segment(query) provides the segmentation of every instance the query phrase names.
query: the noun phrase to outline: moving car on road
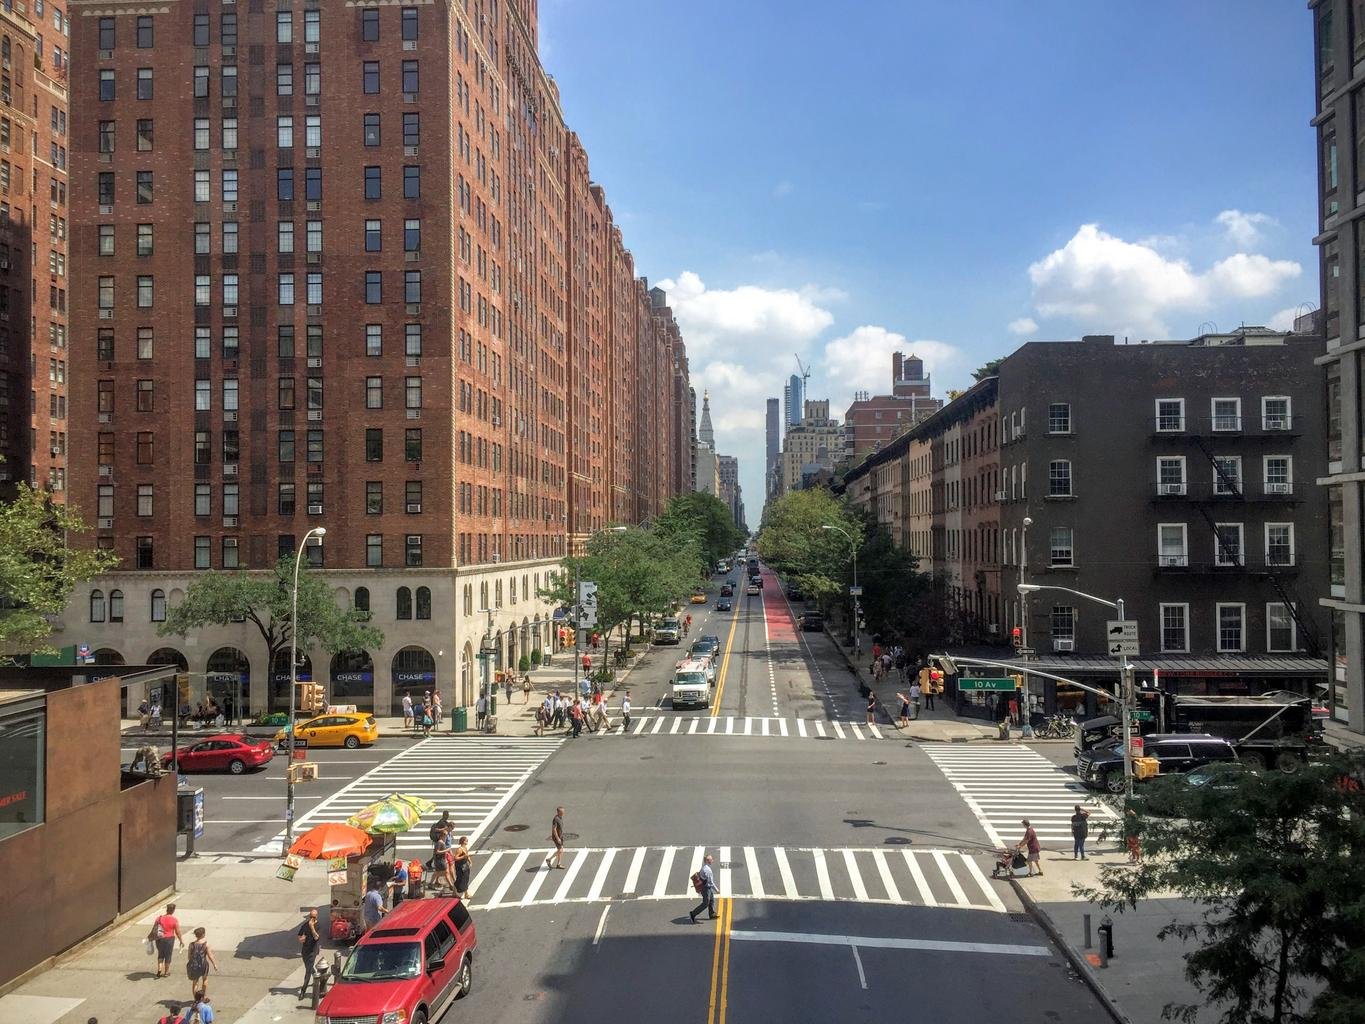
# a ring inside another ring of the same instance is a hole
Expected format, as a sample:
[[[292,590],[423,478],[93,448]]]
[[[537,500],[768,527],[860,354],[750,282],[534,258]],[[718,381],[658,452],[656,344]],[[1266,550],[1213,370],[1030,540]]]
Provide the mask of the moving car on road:
[[[698,588],[693,591],[690,598],[690,603],[695,604],[703,604],[707,602],[707,595],[703,589]]]
[[[716,602],[715,607],[717,611],[731,611],[733,606],[731,598],[728,596],[722,596]]]
[[[459,898],[428,898],[403,901],[360,938],[341,968],[339,977],[323,998],[316,1011],[316,1021],[320,1024],[360,1021],[426,1024],[439,1018],[453,1000],[466,996],[472,987],[472,961],[477,942],[475,923]]]
[[[707,635],[701,637],[691,645],[689,657],[711,657],[719,654],[720,646],[719,638],[713,635]]]
[[[759,583],[751,582],[746,589],[746,593],[750,596],[755,596],[760,594],[761,590]]]
[[[379,728],[373,715],[365,712],[323,714],[295,724],[295,738],[306,742],[308,747],[344,747],[353,749],[363,745],[372,745],[379,737]],[[287,745],[287,729],[281,729],[275,734],[276,747],[283,750]]]
[[[720,596],[725,597],[733,596],[734,588],[730,583],[726,583],[720,590]]]
[[[661,645],[675,645],[679,643],[682,635],[680,621],[675,617],[666,617],[661,619],[654,632],[654,643]]]
[[[802,631],[824,631],[824,619],[822,613],[815,611],[805,611],[800,617],[799,624]]]
[[[274,752],[269,740],[256,740],[240,734],[221,734],[207,737],[179,750],[177,760],[179,771],[184,773],[204,771],[228,771],[234,774],[242,774],[248,769],[262,768],[274,758]],[[161,758],[163,769],[169,769],[173,756],[167,752]]]
[[[1215,763],[1229,763],[1237,761],[1237,751],[1227,739],[1206,733],[1152,734],[1145,739],[1143,756],[1157,758],[1160,775],[1183,773]],[[1082,782],[1088,786],[1107,789],[1111,793],[1123,793],[1125,786],[1123,753],[1121,746],[1095,748],[1080,755],[1077,762],[1077,773]]]
[[[709,707],[711,687],[708,676],[708,664],[701,660],[688,659],[680,663],[675,670],[672,685],[672,704],[675,709],[687,706]]]

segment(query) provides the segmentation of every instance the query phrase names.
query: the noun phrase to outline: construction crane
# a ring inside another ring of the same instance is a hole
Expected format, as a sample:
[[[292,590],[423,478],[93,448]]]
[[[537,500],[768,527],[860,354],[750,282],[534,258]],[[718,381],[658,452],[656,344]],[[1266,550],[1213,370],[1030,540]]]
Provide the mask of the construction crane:
[[[796,361],[799,369],[802,380],[803,397],[809,394],[808,381],[811,375],[809,367],[802,363],[799,354],[795,354]]]

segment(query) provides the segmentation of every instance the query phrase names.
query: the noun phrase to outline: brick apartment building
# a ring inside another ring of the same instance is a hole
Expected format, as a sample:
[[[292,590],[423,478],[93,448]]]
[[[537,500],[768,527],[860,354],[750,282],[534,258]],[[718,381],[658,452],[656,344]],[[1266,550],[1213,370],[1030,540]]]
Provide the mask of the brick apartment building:
[[[1116,616],[1112,610],[1061,591],[1038,591],[1025,602],[1016,591],[1020,582],[1080,591],[1108,600],[1124,598],[1127,617],[1139,622],[1138,680],[1188,692],[1258,692],[1283,686],[1311,691],[1325,683],[1325,614],[1308,599],[1327,577],[1327,509],[1312,481],[1324,471],[1325,453],[1312,440],[1324,426],[1313,354],[1321,338],[1246,328],[1233,334],[1204,336],[1191,341],[1115,345],[1111,336],[1024,345],[1001,363],[997,378],[985,379],[847,474],[846,494],[872,509],[937,578],[952,643],[1004,644],[1018,625],[1033,666],[1056,675],[1113,686],[1118,666],[1105,652],[1105,621]],[[1081,692],[1049,684],[1042,690],[1049,707],[1079,704]]]
[[[643,480],[639,467],[668,464],[667,404],[672,391],[672,353],[658,353],[661,330],[599,188],[591,184],[583,144],[565,127],[557,89],[538,61],[535,0],[418,5],[257,2],[208,9],[75,0],[75,50],[86,55],[74,84],[80,117],[73,127],[74,337],[84,370],[72,383],[79,505],[95,514],[95,542],[120,554],[122,569],[75,596],[68,629],[110,661],[179,663],[214,690],[243,679],[252,709],[287,703],[288,664],[268,666],[251,628],[212,629],[181,644],[156,635],[157,624],[202,569],[266,569],[319,525],[327,535],[307,556],[333,582],[338,600],[368,612],[385,633],[383,650],[312,656],[300,673],[326,683],[331,699],[388,712],[407,687],[437,686],[454,701],[471,703],[478,688],[477,650],[491,617],[499,666],[551,642],[551,609],[537,594],[569,548],[612,520],[634,521],[669,497],[667,474]]]
[[[847,448],[855,462],[880,449],[911,426],[925,419],[944,406],[943,400],[931,397],[931,377],[924,372],[923,361],[914,356],[896,352],[893,356],[892,393],[888,395],[874,395],[864,392],[858,394],[845,413],[845,427],[847,434]]]
[[[65,500],[67,488],[69,350],[68,345],[68,117],[67,77],[69,60],[68,23],[65,4],[37,3],[30,7],[8,4],[0,9],[0,458],[0,486],[21,480],[51,493],[55,501]]]

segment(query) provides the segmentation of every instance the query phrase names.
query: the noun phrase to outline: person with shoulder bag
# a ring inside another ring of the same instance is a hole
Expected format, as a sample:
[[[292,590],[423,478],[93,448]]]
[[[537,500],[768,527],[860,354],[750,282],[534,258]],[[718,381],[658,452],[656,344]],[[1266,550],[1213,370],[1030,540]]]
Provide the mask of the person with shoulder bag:
[[[147,938],[154,943],[157,960],[156,977],[169,977],[171,961],[176,941],[179,940],[181,947],[185,945],[178,919],[174,916],[176,907],[174,902],[166,905],[166,912],[155,919]]]

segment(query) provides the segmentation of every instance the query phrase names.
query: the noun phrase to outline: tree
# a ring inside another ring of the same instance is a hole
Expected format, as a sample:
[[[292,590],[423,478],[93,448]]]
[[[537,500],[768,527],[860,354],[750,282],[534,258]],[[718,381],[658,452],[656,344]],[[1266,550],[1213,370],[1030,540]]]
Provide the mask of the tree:
[[[7,658],[35,653],[51,653],[52,620],[66,607],[73,588],[115,568],[119,559],[110,551],[69,547],[68,536],[89,529],[75,508],[52,503],[48,495],[20,483],[14,498],[0,504],[0,657]]]
[[[271,672],[279,652],[289,647],[293,630],[291,603],[295,557],[287,554],[269,572],[211,571],[197,575],[179,604],[168,610],[166,621],[157,629],[161,635],[185,637],[190,631],[213,625],[222,626],[245,619],[256,627],[266,645]],[[327,582],[304,567],[298,577],[298,615],[297,648],[305,651],[316,644],[331,654],[381,646],[384,639],[382,632],[366,622],[367,613],[338,606]]]
[[[920,656],[942,646],[944,638],[943,618],[931,575],[918,570],[918,560],[898,545],[891,533],[868,512],[863,512],[863,541],[859,550],[859,581],[863,587],[863,595],[860,600],[869,633],[896,638],[912,656]]]
[[[1135,907],[1139,900],[1174,893],[1201,906],[1201,920],[1167,924],[1158,935],[1198,941],[1201,946],[1185,956],[1186,977],[1214,1004],[1223,1024],[1341,1024],[1365,1020],[1365,875],[1358,862],[1365,847],[1365,752],[1332,755],[1292,773],[1231,774],[1215,785],[1195,787],[1176,776],[1145,782],[1132,802],[1129,823],[1145,855],[1139,866],[1105,866],[1097,887],[1076,889],[1080,895],[1116,912]],[[1195,1020],[1196,1006],[1167,1004],[1165,1019]]]
[[[852,578],[851,544],[862,545],[864,524],[825,488],[813,488],[788,492],[766,505],[758,539],[758,551],[764,562],[824,605],[835,595],[846,592]],[[829,530],[822,529],[826,525],[838,528]]]
[[[990,360],[974,370],[972,375],[974,380],[978,382],[989,377],[997,376],[1001,365],[1006,357],[1002,356]]]
[[[746,537],[735,523],[731,510],[718,498],[708,493],[694,492],[673,497],[653,525],[653,530],[661,536],[671,538],[678,542],[694,541],[707,569],[711,568],[742,546]]]

